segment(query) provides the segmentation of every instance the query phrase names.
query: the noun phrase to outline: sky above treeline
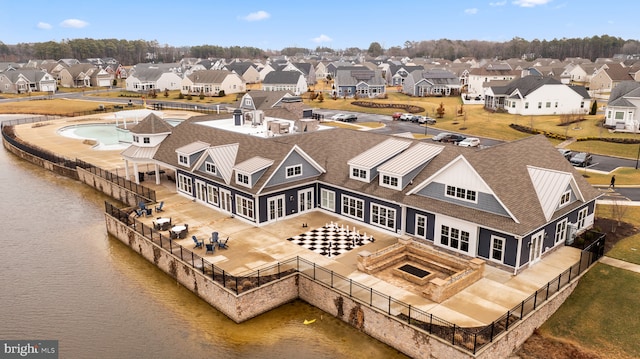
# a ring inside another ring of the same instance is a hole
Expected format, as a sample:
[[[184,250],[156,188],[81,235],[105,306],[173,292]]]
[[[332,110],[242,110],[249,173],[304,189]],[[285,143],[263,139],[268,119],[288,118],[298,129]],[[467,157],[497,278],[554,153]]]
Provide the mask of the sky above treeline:
[[[85,38],[157,41],[161,45],[178,47],[203,45],[255,47],[266,50],[280,50],[287,47],[315,48],[328,47],[337,50],[353,47],[367,49],[372,42],[378,42],[385,49],[396,46],[403,47],[406,42],[443,39],[505,42],[517,37],[527,40],[547,40],[566,38],[580,38],[607,35],[627,40],[640,38],[637,16],[640,11],[640,1],[608,2],[585,0],[508,0],[408,1],[404,0],[338,1],[333,0],[288,2],[279,1],[205,2],[182,2],[158,0],[152,2],[113,0],[107,2],[43,0],[17,1],[1,0],[0,5],[0,41],[8,45]]]

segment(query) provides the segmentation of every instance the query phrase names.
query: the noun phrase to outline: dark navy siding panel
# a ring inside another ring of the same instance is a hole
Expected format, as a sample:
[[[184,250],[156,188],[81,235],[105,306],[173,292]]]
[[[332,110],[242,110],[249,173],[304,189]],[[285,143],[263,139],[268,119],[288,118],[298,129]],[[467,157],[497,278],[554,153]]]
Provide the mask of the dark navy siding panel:
[[[407,233],[415,236],[416,213],[417,214],[423,215],[427,217],[427,234],[426,232],[427,237],[426,239],[433,242],[434,237],[435,215],[430,213],[419,211],[415,209],[411,208],[407,208],[406,221],[405,225]]]
[[[517,260],[518,241],[514,236],[499,232],[484,228],[480,228],[478,242],[478,256],[487,260],[490,260],[491,238],[492,235],[504,238],[505,240],[505,244],[503,264],[515,267]]]
[[[436,199],[451,203],[492,213],[504,216],[509,216],[506,211],[493,195],[482,192],[477,192],[477,203],[474,203],[445,196],[445,185],[441,183],[432,182],[420,191],[417,193],[427,197]]]

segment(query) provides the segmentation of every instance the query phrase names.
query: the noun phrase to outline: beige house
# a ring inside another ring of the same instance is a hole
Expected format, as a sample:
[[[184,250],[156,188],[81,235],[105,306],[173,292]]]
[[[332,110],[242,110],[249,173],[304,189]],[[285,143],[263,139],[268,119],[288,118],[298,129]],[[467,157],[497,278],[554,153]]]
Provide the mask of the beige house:
[[[225,70],[202,70],[193,72],[182,80],[181,85],[181,93],[185,95],[189,94],[196,95],[202,93],[206,96],[215,96],[219,95],[220,91],[224,91],[224,94],[229,94],[245,92],[246,88],[246,83],[238,74]]]

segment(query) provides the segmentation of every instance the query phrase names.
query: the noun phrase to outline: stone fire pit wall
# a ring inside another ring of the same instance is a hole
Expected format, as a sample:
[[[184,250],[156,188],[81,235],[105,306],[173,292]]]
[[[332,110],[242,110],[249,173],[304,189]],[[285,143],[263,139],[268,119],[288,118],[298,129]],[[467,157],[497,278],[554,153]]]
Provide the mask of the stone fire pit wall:
[[[449,298],[483,277],[485,261],[477,258],[468,260],[451,254],[439,251],[427,245],[411,240],[399,239],[397,243],[372,253],[365,251],[360,252],[358,256],[358,269],[369,274],[374,274],[390,267],[396,267],[403,263],[416,263],[427,268],[436,268],[443,273],[453,273],[445,278],[431,278],[424,286],[422,295],[431,300],[439,303]]]

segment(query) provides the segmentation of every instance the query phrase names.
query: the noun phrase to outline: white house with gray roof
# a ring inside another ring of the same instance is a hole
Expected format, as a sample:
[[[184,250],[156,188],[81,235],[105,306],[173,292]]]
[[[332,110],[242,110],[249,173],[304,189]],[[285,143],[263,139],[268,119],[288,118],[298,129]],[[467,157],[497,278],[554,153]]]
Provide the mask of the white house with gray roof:
[[[145,67],[141,68],[137,68],[135,72],[129,75],[126,80],[126,91],[143,92],[152,90],[163,91],[166,89],[171,90],[180,90],[182,82],[182,77],[172,70],[161,67]]]
[[[382,96],[386,93],[386,81],[383,79],[381,70],[371,70],[365,67],[351,67],[347,68],[338,68],[334,77],[335,95],[339,97],[353,97],[357,95],[360,98],[372,98]]]
[[[511,82],[504,86],[490,86],[485,91],[485,107],[491,110],[505,110],[509,113],[521,115],[548,115],[571,114],[586,114],[590,109],[590,97],[585,87],[566,85],[551,77],[529,75]]]
[[[295,71],[272,71],[267,74],[262,82],[262,91],[288,91],[293,92],[296,96],[306,92],[308,88],[306,77],[302,72],[293,70]]]
[[[447,70],[441,69],[431,69],[427,70],[415,70],[405,77],[402,87],[404,93],[413,96],[447,96],[456,95],[460,94],[461,84],[459,77],[455,74]]]
[[[257,226],[288,218],[310,211],[321,211],[360,223],[359,229],[373,228],[421,241],[443,251],[467,258],[480,258],[514,275],[593,226],[596,200],[602,193],[593,188],[543,136],[535,136],[482,149],[463,148],[447,144],[435,144],[381,134],[337,128],[320,128],[314,131],[274,135],[223,114],[193,117],[175,126],[157,147],[152,159],[159,166],[175,174],[177,192],[209,209],[224,212]],[[265,126],[272,120],[267,116]]]

